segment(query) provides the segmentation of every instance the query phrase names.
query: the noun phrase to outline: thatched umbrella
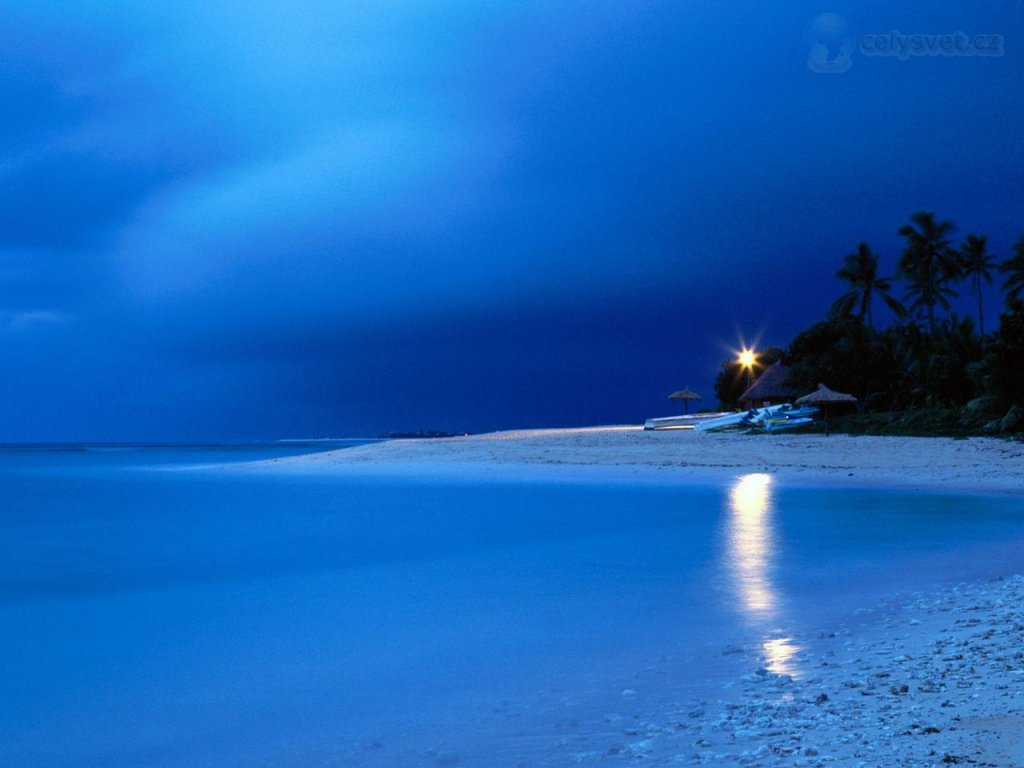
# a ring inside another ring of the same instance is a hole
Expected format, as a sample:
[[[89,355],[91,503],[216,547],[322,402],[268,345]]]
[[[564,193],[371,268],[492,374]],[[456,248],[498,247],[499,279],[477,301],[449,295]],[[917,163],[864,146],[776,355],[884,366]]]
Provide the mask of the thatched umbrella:
[[[672,393],[668,397],[668,399],[676,401],[683,401],[684,405],[684,414],[688,414],[688,403],[692,400],[701,400],[703,399],[701,395],[688,389],[684,389]]]
[[[820,405],[825,413],[826,433],[828,430],[828,411],[827,406],[839,403],[857,403],[857,398],[852,395],[833,391],[821,382],[815,391],[799,398],[795,401],[799,405]]]
[[[819,384],[818,389],[811,393],[801,397],[796,400],[796,404],[818,404],[841,403],[857,403],[857,398],[852,395],[837,392],[829,388],[823,384]]]

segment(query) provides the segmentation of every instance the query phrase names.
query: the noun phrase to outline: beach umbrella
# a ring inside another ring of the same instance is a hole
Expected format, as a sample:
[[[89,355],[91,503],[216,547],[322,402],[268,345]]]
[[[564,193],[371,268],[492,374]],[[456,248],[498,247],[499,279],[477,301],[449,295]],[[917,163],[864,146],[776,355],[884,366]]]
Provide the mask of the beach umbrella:
[[[688,413],[688,403],[692,400],[701,400],[703,399],[701,395],[688,389],[684,389],[672,393],[668,397],[668,399],[676,401],[682,401],[684,405],[684,414]]]
[[[821,405],[825,414],[826,432],[828,432],[828,411],[827,406],[839,403],[857,403],[857,398],[852,395],[833,391],[821,382],[815,391],[797,399],[796,402],[799,405]]]
[[[818,389],[811,393],[801,397],[796,400],[796,404],[818,404],[841,403],[857,403],[857,398],[852,395],[834,391],[823,384],[819,384]]]

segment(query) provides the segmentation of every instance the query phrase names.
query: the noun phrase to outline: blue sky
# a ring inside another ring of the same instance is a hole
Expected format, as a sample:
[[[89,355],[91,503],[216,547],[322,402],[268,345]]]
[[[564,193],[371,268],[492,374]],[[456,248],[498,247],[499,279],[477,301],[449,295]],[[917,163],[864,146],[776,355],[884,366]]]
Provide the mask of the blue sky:
[[[277,2],[75,3],[6,1],[0,7],[0,147],[0,440],[152,439],[184,440],[363,434],[425,428],[479,431],[503,427],[619,422],[672,412],[666,394],[687,384],[710,395],[714,373],[739,335],[779,344],[822,316],[842,287],[831,277],[843,255],[867,239],[891,270],[899,252],[898,228],[915,209],[932,209],[967,231],[986,233],[1000,256],[1024,230],[1024,55],[1024,5],[1016,0],[972,3],[662,2]],[[864,34],[999,34],[1002,56],[869,57],[855,47]],[[821,75],[808,66],[807,30],[823,12],[841,15],[855,44],[847,72]]]

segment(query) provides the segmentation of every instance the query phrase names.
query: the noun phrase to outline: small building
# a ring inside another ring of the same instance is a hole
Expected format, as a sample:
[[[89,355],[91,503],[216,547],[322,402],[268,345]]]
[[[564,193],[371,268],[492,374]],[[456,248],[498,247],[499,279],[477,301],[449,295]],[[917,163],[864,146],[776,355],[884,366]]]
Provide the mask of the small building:
[[[763,407],[794,402],[799,393],[785,385],[787,369],[780,360],[774,363],[766,369],[762,373],[740,397],[741,404],[746,409]]]

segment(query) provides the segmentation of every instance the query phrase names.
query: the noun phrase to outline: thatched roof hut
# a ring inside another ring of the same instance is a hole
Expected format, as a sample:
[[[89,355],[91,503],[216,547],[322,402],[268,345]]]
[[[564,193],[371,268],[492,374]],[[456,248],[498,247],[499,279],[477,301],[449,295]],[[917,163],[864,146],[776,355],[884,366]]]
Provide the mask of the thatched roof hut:
[[[780,360],[775,362],[763,372],[741,396],[740,400],[746,408],[759,407],[791,402],[797,397],[797,392],[785,384],[787,370]]]

